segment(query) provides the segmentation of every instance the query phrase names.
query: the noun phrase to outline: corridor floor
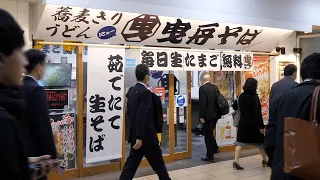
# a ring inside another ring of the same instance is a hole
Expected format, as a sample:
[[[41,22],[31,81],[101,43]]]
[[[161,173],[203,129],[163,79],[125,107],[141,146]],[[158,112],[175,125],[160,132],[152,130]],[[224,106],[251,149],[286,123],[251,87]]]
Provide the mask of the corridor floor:
[[[242,166],[246,169],[239,171],[232,169],[232,161],[226,161],[198,166],[190,168],[183,169],[172,171],[169,173],[172,180],[237,180],[241,179],[246,180],[270,180],[270,169],[267,167],[262,167],[261,163],[263,159],[259,155],[255,156],[252,156],[240,159]],[[155,175],[146,176],[134,179],[135,180],[156,180],[159,178]]]

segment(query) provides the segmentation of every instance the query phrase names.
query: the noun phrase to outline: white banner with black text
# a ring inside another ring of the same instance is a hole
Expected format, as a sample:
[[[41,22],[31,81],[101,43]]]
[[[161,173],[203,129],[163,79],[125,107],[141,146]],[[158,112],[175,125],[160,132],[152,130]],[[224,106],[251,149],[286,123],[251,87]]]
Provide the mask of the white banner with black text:
[[[188,71],[252,71],[253,65],[253,53],[243,53],[245,54],[237,53],[226,53],[207,50],[184,49],[162,48],[140,48],[140,61],[137,63],[145,64],[152,70],[159,70],[170,71],[172,70],[177,71],[181,70]]]
[[[86,94],[87,102],[86,145],[86,163],[92,163],[121,158],[122,153],[122,135],[123,113],[124,72],[125,62],[125,48],[112,48],[90,47],[88,49],[87,86],[87,96]]]

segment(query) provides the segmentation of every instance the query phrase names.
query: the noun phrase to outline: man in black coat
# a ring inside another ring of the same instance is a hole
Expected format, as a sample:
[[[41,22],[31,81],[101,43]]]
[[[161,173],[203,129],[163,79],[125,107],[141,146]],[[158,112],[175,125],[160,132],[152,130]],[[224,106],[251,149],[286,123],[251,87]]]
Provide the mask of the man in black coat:
[[[25,67],[28,63],[25,58],[22,49],[25,43],[22,30],[17,23],[9,13],[1,9],[0,10],[0,146],[1,144],[0,153],[0,180],[29,180],[37,178],[36,174],[31,174],[29,168],[29,163],[35,163],[49,158],[48,156],[38,157],[29,157],[26,136],[22,127],[24,103],[21,97],[19,89],[21,85],[22,74],[25,70]],[[43,169],[46,166],[42,166]]]
[[[220,112],[217,101],[217,94],[218,90],[217,86],[216,86],[210,82],[211,78],[208,72],[203,72],[200,76],[201,81],[202,85],[199,89],[199,112],[200,122],[205,124],[204,125],[205,141],[207,149],[207,152],[205,156],[204,156],[200,158],[204,161],[208,161],[213,162],[214,160],[214,154],[218,151],[218,147],[216,141],[216,140],[213,134],[213,130],[215,129],[217,122],[221,117]]]
[[[320,54],[314,54],[305,58],[301,66],[301,75],[303,82],[295,88],[279,98],[275,100],[274,104],[274,108],[271,109],[271,112],[267,131],[271,131],[275,133],[275,136],[271,136],[270,133],[267,133],[265,139],[275,145],[274,156],[272,166],[272,173],[271,180],[297,180],[299,179],[284,173],[283,169],[284,167],[284,146],[283,148],[284,140],[284,121],[285,117],[291,117],[308,120],[309,119],[310,109],[312,98],[313,93],[316,87],[320,85]]]
[[[269,101],[269,116],[272,112],[272,110],[271,110],[274,106],[274,101],[281,96],[291,90],[299,84],[294,80],[296,79],[297,67],[293,64],[288,64],[284,69],[284,75],[285,77],[281,80],[273,84],[271,89]],[[266,141],[270,139],[270,138],[265,140],[265,147],[266,152],[269,158],[268,164],[271,168],[273,157],[273,153],[275,144],[269,141]],[[269,129],[269,125],[268,124],[266,133],[270,136],[275,136],[275,132],[271,130],[276,130],[274,129]]]
[[[137,84],[131,88],[127,94],[127,112],[130,123],[129,144],[130,142],[132,147],[130,153],[130,154],[124,166],[124,168],[120,177],[120,180],[132,180],[142,159],[144,155],[153,169],[157,174],[160,180],[170,180],[162,155],[161,148],[160,148],[154,121],[152,101],[152,93],[146,86],[149,82],[150,74],[148,66],[141,64],[136,67],[135,73],[137,80]]]
[[[41,80],[45,72],[46,64],[46,54],[40,50],[31,49],[27,51],[26,50],[25,55],[29,63],[26,67],[27,72],[23,80],[22,95],[26,103],[25,117],[24,124],[27,131],[30,137],[30,156],[41,156],[46,154],[51,155],[54,160],[57,156],[53,135],[49,116],[49,112],[47,98],[45,91],[43,87],[39,86],[38,81]],[[41,178],[46,180],[46,177]]]

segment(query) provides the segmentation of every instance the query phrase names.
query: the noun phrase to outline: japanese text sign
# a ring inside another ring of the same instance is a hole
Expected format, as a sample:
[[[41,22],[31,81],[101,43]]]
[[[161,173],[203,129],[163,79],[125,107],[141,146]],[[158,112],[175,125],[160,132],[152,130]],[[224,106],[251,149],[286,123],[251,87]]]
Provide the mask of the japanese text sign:
[[[227,53],[223,53],[222,51],[221,56],[222,71],[252,71],[253,69],[253,54],[241,54]]]
[[[271,51],[288,35],[294,31],[281,29],[242,25],[203,21],[174,18],[147,14],[141,14],[120,12],[76,7],[47,4],[45,8],[37,30],[35,34],[35,38],[53,41],[70,40],[94,43],[125,44],[134,44],[164,46],[191,47],[195,48],[204,47],[208,49],[231,49],[244,50]]]
[[[57,158],[61,161],[61,165],[65,167],[67,169],[72,169],[76,167],[76,147],[75,120],[75,114],[73,113],[62,113],[60,114],[56,114],[50,115],[50,121],[54,138],[56,148],[57,152]]]
[[[140,63],[145,64],[152,70],[169,70],[200,71],[220,71],[222,66],[222,71],[251,71],[253,67],[253,54],[246,53],[242,54],[222,53],[214,51],[206,50],[196,50],[190,49],[186,50],[182,49],[162,48],[140,48]]]
[[[57,110],[60,109],[64,109],[64,106],[67,105],[68,105],[68,98],[69,92],[68,94],[68,89],[46,89],[47,100],[48,100],[49,109],[53,109]]]
[[[121,158],[122,146],[122,135],[123,113],[124,70],[125,64],[125,48],[98,48],[88,47],[88,57],[87,104],[87,117],[86,150],[86,163],[91,163]]]

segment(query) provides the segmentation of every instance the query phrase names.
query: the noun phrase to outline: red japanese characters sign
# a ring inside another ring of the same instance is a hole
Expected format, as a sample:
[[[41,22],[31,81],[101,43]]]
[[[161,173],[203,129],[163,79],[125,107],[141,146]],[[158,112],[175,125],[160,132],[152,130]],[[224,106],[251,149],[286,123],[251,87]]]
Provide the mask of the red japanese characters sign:
[[[161,101],[165,101],[165,88],[163,87],[157,87],[156,89],[155,87],[155,92],[154,93],[158,96],[160,97]]]
[[[67,105],[68,105],[68,98],[69,96],[68,89],[49,89],[45,90],[47,95],[48,105],[49,105],[49,109],[56,109],[56,110],[60,109],[64,109],[64,106]]]

